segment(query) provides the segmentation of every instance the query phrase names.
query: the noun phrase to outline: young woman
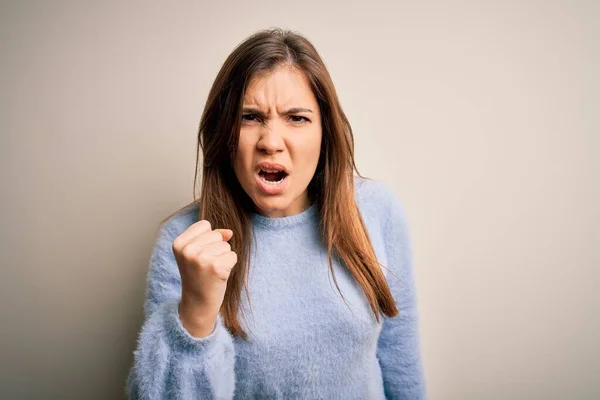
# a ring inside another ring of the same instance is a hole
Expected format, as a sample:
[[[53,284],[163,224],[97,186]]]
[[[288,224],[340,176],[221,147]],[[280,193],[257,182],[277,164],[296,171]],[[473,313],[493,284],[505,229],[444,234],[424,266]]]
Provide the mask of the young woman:
[[[425,390],[418,332],[418,318],[410,239],[403,207],[386,184],[360,176],[355,165],[352,129],[340,105],[332,80],[319,54],[307,39],[293,32],[276,29],[257,32],[239,45],[226,60],[212,87],[200,123],[198,141],[203,157],[201,198],[164,220],[150,260],[145,315],[126,388],[131,399],[425,399]]]

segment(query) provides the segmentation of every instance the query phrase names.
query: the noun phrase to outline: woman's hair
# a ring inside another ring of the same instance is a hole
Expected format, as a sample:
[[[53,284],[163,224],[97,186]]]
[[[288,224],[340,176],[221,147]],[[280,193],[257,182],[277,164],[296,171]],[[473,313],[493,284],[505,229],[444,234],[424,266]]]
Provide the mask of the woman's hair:
[[[364,223],[354,198],[354,171],[361,177],[354,160],[354,139],[350,124],[341,107],[331,78],[315,47],[302,35],[292,31],[276,28],[257,32],[238,45],[225,61],[212,86],[199,125],[196,170],[194,181],[194,203],[199,203],[199,218],[210,221],[212,228],[230,228],[234,234],[229,241],[231,248],[238,256],[238,263],[231,271],[220,313],[224,324],[232,333],[248,339],[238,319],[243,287],[250,304],[247,283],[250,261],[251,235],[251,213],[255,210],[252,200],[244,191],[234,173],[233,162],[237,148],[241,123],[244,94],[251,80],[266,75],[283,65],[305,73],[321,110],[322,138],[320,157],[314,176],[308,186],[309,199],[316,204],[319,215],[319,233],[323,244],[327,246],[329,267],[338,291],[345,300],[336,280],[332,260],[333,255],[338,257],[360,285],[378,323],[380,311],[390,317],[399,315],[395,302],[377,259]],[[202,182],[200,198],[195,197],[200,147],[203,153]]]

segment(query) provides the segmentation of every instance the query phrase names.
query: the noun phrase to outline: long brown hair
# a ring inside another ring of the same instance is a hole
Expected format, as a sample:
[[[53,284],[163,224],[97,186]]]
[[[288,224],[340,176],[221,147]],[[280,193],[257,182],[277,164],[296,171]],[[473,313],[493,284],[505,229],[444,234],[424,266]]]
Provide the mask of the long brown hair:
[[[306,74],[321,111],[323,135],[320,158],[315,174],[308,187],[309,199],[316,204],[319,212],[319,231],[322,242],[327,246],[329,267],[337,289],[341,293],[334,272],[332,257],[338,257],[360,285],[376,319],[380,321],[380,311],[390,317],[398,316],[398,309],[382,271],[354,197],[354,171],[361,177],[354,160],[354,140],[351,126],[341,107],[331,78],[324,63],[313,45],[299,33],[278,28],[257,31],[237,46],[225,61],[216,78],[209,93],[199,126],[194,191],[194,202],[199,204],[199,218],[210,221],[212,228],[230,228],[234,233],[229,243],[238,256],[238,263],[231,271],[223,303],[220,312],[224,323],[231,333],[248,339],[238,319],[243,287],[250,302],[247,285],[250,261],[252,201],[242,188],[233,171],[233,161],[237,147],[241,121],[244,95],[250,80],[283,65],[290,66]],[[203,154],[201,198],[195,197],[200,148]]]

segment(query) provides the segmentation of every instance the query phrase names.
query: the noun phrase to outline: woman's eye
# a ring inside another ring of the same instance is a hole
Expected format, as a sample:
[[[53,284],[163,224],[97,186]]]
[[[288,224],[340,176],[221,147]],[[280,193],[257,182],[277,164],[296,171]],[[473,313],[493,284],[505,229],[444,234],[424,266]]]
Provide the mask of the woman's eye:
[[[307,118],[302,116],[291,116],[292,122],[296,123],[300,123],[309,122],[311,121]]]
[[[242,122],[260,122],[260,118],[258,115],[254,114],[245,114],[243,115],[242,116]],[[290,116],[291,121],[295,124],[302,124],[311,121],[307,118],[302,116]]]
[[[257,121],[258,119],[256,115],[252,114],[246,114],[242,116],[242,121],[248,121],[252,122],[253,121]]]

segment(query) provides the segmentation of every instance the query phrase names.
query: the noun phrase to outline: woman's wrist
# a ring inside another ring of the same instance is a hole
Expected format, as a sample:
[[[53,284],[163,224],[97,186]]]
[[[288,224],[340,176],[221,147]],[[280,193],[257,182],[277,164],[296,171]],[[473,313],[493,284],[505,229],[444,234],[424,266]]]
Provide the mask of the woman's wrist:
[[[214,330],[218,314],[208,311],[200,305],[193,302],[191,302],[184,297],[183,296],[178,308],[179,316],[183,326],[191,336],[198,338],[202,338],[211,334]]]

